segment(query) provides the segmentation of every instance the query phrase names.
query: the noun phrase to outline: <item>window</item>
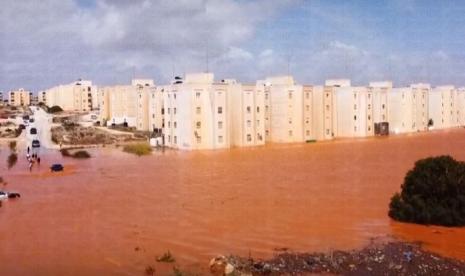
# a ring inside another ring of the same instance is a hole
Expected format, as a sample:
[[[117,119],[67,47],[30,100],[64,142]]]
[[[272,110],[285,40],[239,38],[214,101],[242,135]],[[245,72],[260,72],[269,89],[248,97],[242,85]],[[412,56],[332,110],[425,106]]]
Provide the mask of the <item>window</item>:
[[[174,138],[173,141],[174,139],[174,144],[177,144],[177,136],[172,137]]]
[[[292,119],[290,117],[288,121],[289,121],[289,124],[292,124]]]
[[[357,120],[357,116],[355,114],[354,116],[354,120]]]
[[[196,92],[196,98],[199,99],[200,97],[200,92]]]
[[[176,120],[173,124],[173,127],[176,128],[177,128],[177,124]]]
[[[372,109],[371,108],[371,104],[368,104],[368,110]]]
[[[383,103],[382,105],[382,109],[385,109],[385,105]]]
[[[306,130],[306,136],[310,136],[310,131],[308,130]]]
[[[326,93],[326,98],[329,98],[329,93]]]
[[[152,114],[152,118],[154,119],[155,118],[155,114]]]
[[[174,114],[176,114],[177,110],[178,109],[174,108],[173,109]]]
[[[171,126],[171,122],[169,120],[168,122],[168,128],[172,127]]]
[[[222,114],[223,112],[223,111],[222,107],[218,107],[218,114]]]
[[[247,120],[247,127],[251,127],[251,121],[249,120]]]
[[[355,111],[357,109],[357,105],[355,103],[354,108]]]
[[[357,128],[358,127],[354,126],[354,132],[357,132]]]
[[[293,92],[289,91],[288,96],[289,99],[292,99],[292,93]]]
[[[256,112],[259,113],[260,111],[260,109],[257,105],[256,110]]]
[[[223,143],[223,136],[218,136],[218,141],[219,143]]]
[[[246,109],[248,114],[249,113],[251,112],[251,107],[249,106],[248,105]]]
[[[201,136],[197,136],[196,139],[197,143],[200,144],[201,142]]]
[[[252,137],[251,134],[247,134],[247,141],[250,142],[252,141]]]
[[[265,133],[268,137],[269,134],[269,130],[266,130]]]
[[[218,121],[218,129],[222,129],[223,127],[223,122],[222,121]]]
[[[369,114],[368,116],[368,120],[371,120],[371,116]]]
[[[196,107],[196,114],[201,114],[201,107]]]
[[[306,105],[306,111],[310,111],[310,106],[308,105]]]
[[[168,135],[168,142],[171,142],[171,137],[172,136]]]
[[[292,130],[288,130],[290,131],[287,133],[289,133],[289,137],[292,137],[293,133]]]
[[[309,92],[306,92],[305,97],[306,95],[306,99],[309,99]]]
[[[174,99],[176,99],[176,93],[173,94]]]
[[[354,92],[354,99],[358,98],[355,96],[357,96]]]
[[[168,114],[170,114],[170,108],[168,108],[167,111]]]
[[[265,99],[268,99],[268,93],[265,93]]]

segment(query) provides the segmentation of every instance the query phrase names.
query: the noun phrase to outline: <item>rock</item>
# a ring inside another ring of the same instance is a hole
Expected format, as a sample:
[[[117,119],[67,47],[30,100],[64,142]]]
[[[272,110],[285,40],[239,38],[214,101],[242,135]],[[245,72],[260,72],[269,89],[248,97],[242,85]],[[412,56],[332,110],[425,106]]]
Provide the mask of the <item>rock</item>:
[[[225,271],[227,263],[226,257],[220,255],[212,259],[209,264],[210,268],[210,272],[214,275],[223,275]]]
[[[209,264],[210,268],[210,272],[214,275],[229,275],[233,273],[235,269],[233,265],[228,262],[225,256],[220,255],[212,259]]]
[[[229,263],[227,263],[225,267],[224,272],[225,275],[229,275],[233,273],[234,271],[234,266]]]

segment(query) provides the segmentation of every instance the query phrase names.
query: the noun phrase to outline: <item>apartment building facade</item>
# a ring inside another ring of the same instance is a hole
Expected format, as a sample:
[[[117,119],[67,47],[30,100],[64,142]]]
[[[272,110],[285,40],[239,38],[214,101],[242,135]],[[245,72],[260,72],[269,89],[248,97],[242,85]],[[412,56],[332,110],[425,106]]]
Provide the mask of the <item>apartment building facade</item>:
[[[296,85],[292,76],[280,76],[268,78],[263,82],[259,82],[258,85],[263,84],[265,85],[265,101],[266,139],[271,142],[281,143],[304,142],[303,111],[304,107],[303,94],[303,85]]]
[[[209,73],[203,74],[188,74],[184,81],[177,81],[169,86],[163,95],[164,101],[164,125],[163,132],[165,145],[174,148],[190,150],[201,149],[216,149],[227,148],[231,147],[229,97],[228,93],[231,86],[225,82],[215,83],[213,74]]]
[[[241,147],[263,145],[265,144],[265,86],[258,84],[242,84],[238,83],[234,80],[225,80],[225,83],[229,86],[228,93],[230,108],[227,108],[230,112],[229,116],[230,120],[231,134],[231,145]]]
[[[333,107],[335,116],[334,117],[334,135],[337,137],[365,137],[374,135],[373,110],[373,100],[372,91],[367,87],[362,87],[345,86],[341,87],[335,87],[334,96],[334,105]]]
[[[160,109],[154,109],[155,105],[154,102],[157,98],[160,102],[160,97],[154,98],[157,94],[157,89],[154,84],[153,80],[143,79],[133,79],[130,85],[121,85],[102,87],[98,90],[99,96],[99,106],[100,112],[99,114],[101,123],[108,126],[115,125],[123,125],[135,128],[142,131],[152,131],[156,128],[161,128],[159,120],[161,124],[161,103],[155,106]]]
[[[98,108],[97,87],[92,85],[92,81],[83,80],[79,80],[72,83],[65,85],[60,85],[49,89],[45,91],[45,100],[43,94],[41,97],[39,94],[39,101],[42,100],[49,106],[60,106],[63,110],[68,111],[80,111],[84,112],[93,110]]]
[[[457,99],[457,91],[454,86],[440,86],[432,89],[429,95],[429,118],[431,121],[433,129],[440,129],[449,128],[457,126],[456,112],[456,108],[455,104]]]
[[[28,106],[31,104],[32,96],[33,96],[31,91],[26,90],[22,88],[20,88],[20,89],[12,91],[9,92],[9,97],[8,104],[11,106]]]

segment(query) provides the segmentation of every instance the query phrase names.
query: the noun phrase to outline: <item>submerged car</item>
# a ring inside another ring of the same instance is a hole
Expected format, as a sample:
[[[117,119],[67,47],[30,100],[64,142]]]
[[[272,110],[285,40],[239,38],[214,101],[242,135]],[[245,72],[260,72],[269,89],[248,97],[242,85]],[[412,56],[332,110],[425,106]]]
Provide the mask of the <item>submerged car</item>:
[[[39,140],[33,140],[32,142],[32,146],[33,148],[37,148],[40,147],[40,143]]]
[[[59,164],[53,164],[50,168],[52,172],[56,172],[63,171],[64,169],[63,165]]]
[[[37,129],[35,128],[31,128],[30,130],[30,134],[33,135],[37,134]]]
[[[20,198],[20,194],[16,192],[10,192],[0,191],[0,200],[6,199],[19,198]]]

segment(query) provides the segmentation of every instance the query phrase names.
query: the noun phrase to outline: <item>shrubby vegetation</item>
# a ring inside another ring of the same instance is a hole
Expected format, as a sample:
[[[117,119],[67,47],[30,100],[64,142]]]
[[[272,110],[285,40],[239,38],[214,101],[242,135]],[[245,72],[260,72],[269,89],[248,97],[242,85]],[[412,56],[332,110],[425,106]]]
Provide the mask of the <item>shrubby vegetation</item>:
[[[60,151],[62,155],[62,156],[66,157],[70,157],[79,159],[83,159],[90,158],[91,156],[87,151],[83,150],[79,150],[74,152],[70,152],[70,150],[66,149],[61,149]]]
[[[51,106],[53,107],[49,107],[47,111],[49,113],[56,113],[61,112],[64,110],[59,106]]]
[[[402,189],[401,193],[396,193],[391,199],[389,210],[389,216],[394,219],[401,221],[423,224],[429,224],[449,226],[465,226],[465,162],[460,162],[455,160],[449,156],[440,156],[423,159],[416,162],[414,168],[408,172],[401,187]]]
[[[134,144],[125,145],[122,151],[135,154],[139,156],[146,155],[150,154],[152,150],[151,146],[147,143],[136,143]]]

